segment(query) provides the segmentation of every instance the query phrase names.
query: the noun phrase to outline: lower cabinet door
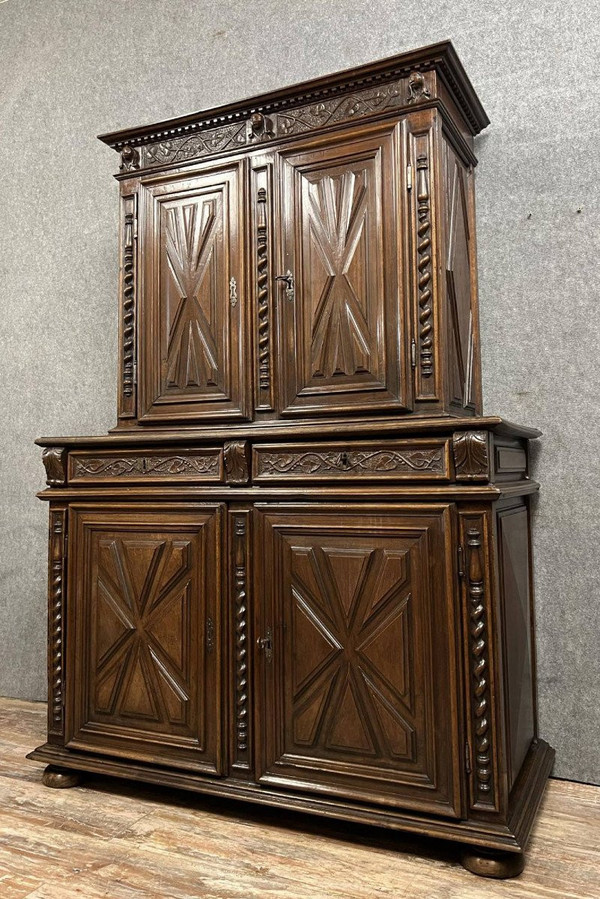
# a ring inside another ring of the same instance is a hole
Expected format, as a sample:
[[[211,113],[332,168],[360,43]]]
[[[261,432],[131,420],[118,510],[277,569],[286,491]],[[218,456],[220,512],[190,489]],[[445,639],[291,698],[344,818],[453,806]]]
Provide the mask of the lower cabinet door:
[[[462,814],[456,646],[458,619],[454,601],[451,539],[453,507],[446,505],[390,506],[324,505],[282,506],[257,505],[256,552],[260,559],[254,595],[262,598],[257,616],[259,779],[261,783],[456,816]]]
[[[223,769],[220,701],[221,689],[221,539],[223,508],[219,505],[114,505],[72,505],[69,514],[70,553],[68,583],[67,730],[70,747],[219,774]]]

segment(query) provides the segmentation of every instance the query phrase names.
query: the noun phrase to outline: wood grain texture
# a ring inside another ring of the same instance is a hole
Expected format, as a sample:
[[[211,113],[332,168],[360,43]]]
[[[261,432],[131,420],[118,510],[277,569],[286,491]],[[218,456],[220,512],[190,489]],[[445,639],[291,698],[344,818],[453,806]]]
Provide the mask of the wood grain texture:
[[[25,751],[42,738],[45,725],[45,705],[0,699],[0,895],[5,899],[132,899],[142,897],[181,899],[252,899],[266,895],[296,899],[372,899],[386,896],[402,899],[480,899],[485,892],[486,899],[590,899],[600,893],[600,789],[575,783],[550,781],[529,847],[526,871],[509,885],[476,879],[459,865],[459,847],[436,841],[404,837],[361,826],[325,822],[309,816],[256,809],[222,801],[206,800],[173,791],[89,777],[82,786],[68,791],[49,790],[40,783],[40,766],[22,762]]]

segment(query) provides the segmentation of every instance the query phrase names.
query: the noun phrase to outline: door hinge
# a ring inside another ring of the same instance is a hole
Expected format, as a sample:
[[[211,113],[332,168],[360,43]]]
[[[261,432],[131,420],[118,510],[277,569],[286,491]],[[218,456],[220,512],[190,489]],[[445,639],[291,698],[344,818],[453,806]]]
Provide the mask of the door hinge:
[[[471,759],[471,750],[470,745],[468,741],[465,741],[465,768],[467,774],[471,774],[472,770]]]
[[[457,548],[457,554],[458,574],[460,578],[465,578],[464,565],[464,547],[460,543]]]
[[[135,360],[132,365],[132,384],[137,387],[137,363]]]
[[[412,171],[412,165],[409,163],[407,166],[407,175],[406,177],[407,191],[411,191],[413,186]]]
[[[410,351],[411,357],[411,366],[414,370],[416,367],[416,343],[414,337],[411,341],[411,347]]]

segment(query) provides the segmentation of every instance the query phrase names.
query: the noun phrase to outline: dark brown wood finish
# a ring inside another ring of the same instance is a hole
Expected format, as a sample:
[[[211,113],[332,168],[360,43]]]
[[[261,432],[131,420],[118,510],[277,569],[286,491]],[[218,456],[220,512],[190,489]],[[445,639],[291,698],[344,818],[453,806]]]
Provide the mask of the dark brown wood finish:
[[[47,786],[72,786],[79,771],[98,772],[451,839],[467,845],[462,863],[485,877],[517,875],[554,753],[537,735],[528,500],[539,487],[528,475],[528,442],[540,432],[482,415],[475,245],[473,137],[488,121],[450,44],[445,43],[241,103],[102,138],[121,153],[119,390],[117,427],[105,437],[41,439],[48,487],[38,495],[50,503],[49,562],[48,742],[30,755],[48,765]]]

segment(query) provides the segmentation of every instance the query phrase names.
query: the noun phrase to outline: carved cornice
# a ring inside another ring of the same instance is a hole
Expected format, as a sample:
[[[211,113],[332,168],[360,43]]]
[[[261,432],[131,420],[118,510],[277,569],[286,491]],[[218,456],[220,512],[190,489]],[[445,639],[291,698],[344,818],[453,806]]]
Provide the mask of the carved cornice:
[[[488,481],[490,469],[489,450],[489,439],[487,431],[461,431],[453,433],[453,452],[457,481]]]
[[[142,167],[172,160],[181,148],[175,141],[185,141],[191,136],[204,135],[193,151],[190,146],[180,159],[217,152],[237,144],[245,146],[260,141],[274,139],[284,134],[281,122],[286,118],[294,120],[315,117],[341,115],[340,121],[347,121],[378,110],[377,104],[386,101],[388,88],[401,90],[399,95],[393,94],[393,103],[399,108],[437,99],[436,82],[438,76],[445,84],[467,121],[473,134],[477,134],[489,121],[451,44],[443,42],[348,71],[334,74],[246,100],[148,126],[101,135],[99,139],[120,152],[127,147],[124,165],[132,165],[130,151],[138,147],[164,146],[141,160]],[[305,129],[295,124],[292,130],[296,133]],[[316,122],[309,128],[320,127]]]
[[[66,463],[67,453],[66,449],[58,447],[46,447],[42,453],[42,459],[46,472],[46,484],[51,487],[64,486],[66,482]]]
[[[225,443],[224,450],[224,456],[225,478],[227,484],[234,485],[242,485],[247,483],[250,478],[250,466],[249,461],[250,447],[248,441],[240,440],[242,441],[230,441]]]

